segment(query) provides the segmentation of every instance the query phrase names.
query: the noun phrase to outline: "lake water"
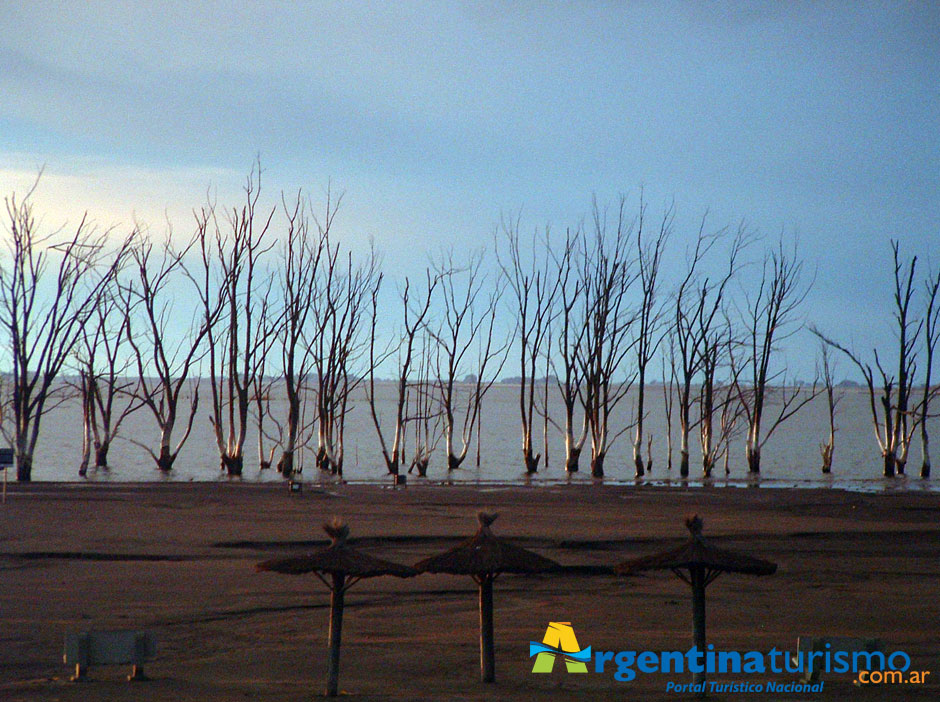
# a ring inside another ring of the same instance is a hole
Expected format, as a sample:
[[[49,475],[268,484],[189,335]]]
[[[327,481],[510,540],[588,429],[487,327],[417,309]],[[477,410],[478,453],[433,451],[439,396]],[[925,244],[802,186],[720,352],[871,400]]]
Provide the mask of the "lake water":
[[[825,399],[821,395],[778,429],[763,449],[759,484],[748,478],[744,452],[743,433],[732,441],[729,476],[719,463],[710,484],[734,486],[830,486],[859,490],[940,489],[935,480],[920,480],[921,453],[919,435],[914,437],[905,478],[887,480],[881,477],[882,465],[870,415],[866,390],[847,389],[839,408],[833,470],[829,477],[821,473],[819,447],[829,431]],[[426,482],[509,484],[591,483],[589,443],[585,445],[580,472],[569,478],[564,469],[563,434],[549,425],[549,459],[534,477],[526,477],[521,458],[521,437],[517,385],[498,384],[485,396],[480,465],[476,466],[476,441],[461,469],[448,473],[442,440],[430,465]],[[139,447],[119,438],[111,448],[109,471],[89,469],[87,481],[212,481],[232,479],[221,473],[206,406],[199,410],[192,433],[169,476],[158,471],[149,455]],[[77,481],[82,439],[80,403],[75,399],[44,416],[32,479],[42,481]],[[364,394],[359,391],[347,421],[345,479],[350,482],[389,482]],[[678,481],[678,419],[674,420],[674,467],[666,471],[666,425],[662,387],[647,388],[648,415],[645,429],[653,435],[653,469],[643,482],[697,485],[703,483],[697,429],[692,432],[691,474],[688,483]],[[606,483],[634,483],[630,431],[616,440],[605,462]],[[144,442],[155,442],[158,434],[150,411],[139,410],[124,423],[120,433]],[[275,470],[258,470],[255,432],[249,432],[243,481],[271,481],[284,480]],[[310,450],[302,455],[304,482],[329,483],[337,479],[316,470]],[[378,387],[380,416],[393,417],[395,386],[382,382]],[[622,428],[629,420],[636,397],[636,389],[619,405],[612,427]],[[550,413],[561,424],[560,401],[550,394]],[[940,418],[930,422],[934,446],[940,446]],[[535,437],[538,451],[542,446],[541,420]],[[275,395],[272,404],[275,411],[284,406]],[[207,386],[199,394],[208,399]],[[773,416],[773,406],[765,416]]]

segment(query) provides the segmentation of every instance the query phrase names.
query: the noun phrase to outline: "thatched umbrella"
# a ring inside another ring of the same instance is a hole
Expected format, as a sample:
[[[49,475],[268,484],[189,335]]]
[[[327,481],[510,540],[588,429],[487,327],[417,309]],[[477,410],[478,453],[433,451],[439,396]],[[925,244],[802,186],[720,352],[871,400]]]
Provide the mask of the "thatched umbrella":
[[[370,556],[354,549],[346,543],[350,527],[335,518],[332,523],[322,525],[332,541],[328,547],[309,555],[269,560],[256,565],[258,570],[290,574],[314,573],[331,591],[330,627],[329,638],[329,654],[326,696],[337,696],[341,634],[345,592],[363,578],[387,575],[407,578],[418,574],[413,568]]]
[[[479,586],[480,614],[480,644],[481,674],[483,682],[493,682],[495,678],[495,663],[493,629],[493,582],[502,573],[526,574],[547,572],[560,567],[556,562],[498,538],[492,533],[490,526],[499,515],[480,512],[477,517],[481,526],[474,536],[455,547],[436,556],[421,561],[414,566],[422,572],[470,575]]]
[[[657,554],[619,564],[614,569],[617,574],[627,575],[646,570],[669,569],[691,586],[693,606],[693,635],[695,647],[704,655],[706,651],[705,600],[705,588],[724,572],[741,573],[760,576],[774,574],[778,566],[771,562],[712,546],[705,541],[702,535],[703,520],[696,515],[685,520],[691,534],[690,539],[682,546]],[[704,671],[693,674],[693,682],[704,689],[705,675]]]

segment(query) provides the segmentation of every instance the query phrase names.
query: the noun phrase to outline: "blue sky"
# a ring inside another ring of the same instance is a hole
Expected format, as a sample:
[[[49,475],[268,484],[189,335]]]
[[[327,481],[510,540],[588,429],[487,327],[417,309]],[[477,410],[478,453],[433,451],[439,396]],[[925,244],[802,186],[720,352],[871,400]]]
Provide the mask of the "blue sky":
[[[643,189],[654,210],[674,198],[678,211],[672,258],[677,264],[706,207],[715,225],[745,220],[763,235],[795,237],[816,281],[807,310],[812,320],[862,348],[882,338],[889,316],[889,237],[900,238],[903,251],[940,264],[940,4],[865,2],[673,3],[669,2],[283,3],[265,2],[63,3],[3,1],[0,18],[0,191],[22,190],[41,164],[47,168],[36,202],[50,222],[76,219],[85,208],[101,225],[129,225],[135,216],[161,228],[167,216],[179,232],[190,226],[187,214],[212,188],[222,202],[236,195],[256,153],[261,155],[269,195],[302,186],[320,194],[329,182],[346,194],[339,224],[354,246],[374,238],[392,272],[408,272],[422,264],[425,250],[476,245],[490,237],[503,212],[520,212],[527,227],[573,225],[588,213],[593,194],[603,202]],[[811,340],[803,339],[789,353],[806,359]]]

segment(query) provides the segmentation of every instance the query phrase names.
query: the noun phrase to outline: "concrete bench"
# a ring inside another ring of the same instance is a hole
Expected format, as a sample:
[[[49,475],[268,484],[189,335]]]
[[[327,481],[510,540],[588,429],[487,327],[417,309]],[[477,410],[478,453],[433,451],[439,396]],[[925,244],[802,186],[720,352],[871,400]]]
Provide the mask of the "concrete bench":
[[[799,636],[798,640],[797,651],[803,654],[803,682],[815,682],[819,680],[820,672],[818,667],[814,668],[813,663],[809,654],[813,652],[831,652],[844,651],[849,653],[864,652],[872,653],[885,651],[883,643],[880,639],[873,639],[853,637],[819,637]],[[797,663],[799,657],[794,657],[792,662]]]
[[[70,679],[74,682],[87,680],[88,667],[94,665],[133,664],[132,674],[128,676],[128,681],[142,681],[147,679],[143,670],[143,664],[153,658],[156,653],[156,640],[150,632],[126,630],[92,631],[66,635],[64,650],[64,662],[69,665],[75,665],[75,675]]]

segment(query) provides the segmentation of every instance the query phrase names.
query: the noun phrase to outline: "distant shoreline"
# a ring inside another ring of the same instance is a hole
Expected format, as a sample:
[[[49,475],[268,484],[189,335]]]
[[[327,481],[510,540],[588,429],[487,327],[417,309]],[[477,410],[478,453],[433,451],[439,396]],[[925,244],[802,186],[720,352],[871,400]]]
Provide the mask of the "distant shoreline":
[[[940,485],[935,481],[914,476],[864,479],[839,478],[799,481],[769,478],[715,478],[709,481],[660,478],[638,480],[622,479],[592,479],[588,476],[568,480],[564,477],[546,477],[535,475],[528,481],[498,481],[463,479],[417,478],[409,476],[407,486],[395,487],[389,475],[388,480],[337,480],[325,475],[302,483],[308,492],[320,492],[348,488],[374,489],[378,491],[464,490],[493,491],[519,490],[527,492],[545,490],[598,491],[619,489],[649,493],[675,494],[684,491],[736,491],[747,490],[864,494],[868,495],[917,494],[940,494]],[[159,477],[151,481],[124,480],[107,477],[56,481],[37,480],[22,484],[10,479],[7,486],[7,495],[26,494],[50,488],[79,489],[137,489],[174,488],[186,486],[219,486],[276,492],[288,490],[287,482],[253,480],[220,474],[217,479],[196,480]]]

